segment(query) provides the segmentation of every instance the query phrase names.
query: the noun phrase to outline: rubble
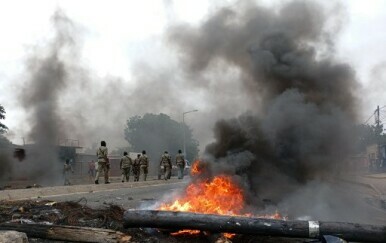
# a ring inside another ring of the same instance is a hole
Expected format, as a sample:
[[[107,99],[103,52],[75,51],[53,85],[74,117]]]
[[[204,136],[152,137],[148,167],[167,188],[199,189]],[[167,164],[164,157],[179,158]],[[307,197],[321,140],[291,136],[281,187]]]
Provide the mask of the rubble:
[[[245,235],[241,234],[236,235],[231,239],[224,238],[221,234],[207,232],[196,235],[183,235],[175,236],[169,235],[172,231],[140,227],[125,229],[123,225],[124,208],[114,205],[107,205],[103,208],[97,209],[93,209],[87,206],[87,200],[83,198],[77,201],[57,202],[46,200],[4,201],[0,201],[0,230],[5,229],[16,229],[27,234],[29,242],[37,243],[56,242],[75,242],[73,236],[88,235],[89,237],[82,238],[88,240],[83,242],[97,242],[96,237],[106,237],[113,240],[103,240],[98,242],[158,242],[158,243],[175,242],[197,243],[202,242],[264,242],[268,243],[275,242],[286,242],[291,243],[310,242],[305,239],[295,238],[278,237]],[[75,237],[76,242],[82,242],[80,239]],[[311,242],[320,242],[314,240]],[[97,232],[101,232],[98,236]],[[51,234],[44,233],[51,232]]]
[[[21,232],[13,231],[4,231],[0,230],[0,242],[5,243],[28,243],[28,239],[26,234]]]
[[[122,217],[124,210],[118,206],[113,205],[97,210],[92,209],[88,207],[86,199],[83,198],[76,202],[68,201],[70,202],[58,202],[58,203],[46,200],[29,201],[2,201],[0,208],[0,223],[8,222],[33,223],[45,224],[49,223],[57,225],[65,225],[100,228],[108,228],[116,230],[123,229],[122,224]]]

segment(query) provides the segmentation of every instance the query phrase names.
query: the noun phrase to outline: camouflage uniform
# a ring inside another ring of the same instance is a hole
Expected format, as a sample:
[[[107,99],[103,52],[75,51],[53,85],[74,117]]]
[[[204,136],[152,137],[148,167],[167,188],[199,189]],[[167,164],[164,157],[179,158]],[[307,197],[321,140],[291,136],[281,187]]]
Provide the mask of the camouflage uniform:
[[[132,160],[128,155],[124,155],[121,159],[120,164],[120,168],[122,171],[121,181],[122,181],[123,183],[125,178],[128,183],[129,180],[130,172],[132,165]]]
[[[108,156],[108,151],[107,147],[103,146],[100,146],[97,151],[98,161],[98,168],[95,179],[95,182],[98,183],[99,177],[103,170],[104,174],[104,177],[106,185],[108,182],[109,184],[109,177],[108,172],[109,170],[107,165],[109,164],[107,156]]]
[[[134,181],[139,181],[140,171],[140,158],[138,157],[134,160],[133,164],[132,169],[134,177]]]
[[[163,166],[164,178],[165,180],[170,179],[172,163],[171,162],[171,157],[168,153],[164,153],[161,157],[160,166]]]
[[[147,177],[148,172],[149,160],[146,154],[142,154],[139,160],[140,166],[140,170],[143,174],[143,178],[145,182]]]
[[[74,173],[72,166],[68,163],[65,163],[64,166],[63,170],[64,180],[64,185],[71,185],[71,183],[69,179],[69,174],[70,172]]]
[[[175,161],[176,159],[176,164],[178,168],[178,179],[183,179],[184,175],[185,162],[184,155],[182,153],[178,153],[176,156]]]

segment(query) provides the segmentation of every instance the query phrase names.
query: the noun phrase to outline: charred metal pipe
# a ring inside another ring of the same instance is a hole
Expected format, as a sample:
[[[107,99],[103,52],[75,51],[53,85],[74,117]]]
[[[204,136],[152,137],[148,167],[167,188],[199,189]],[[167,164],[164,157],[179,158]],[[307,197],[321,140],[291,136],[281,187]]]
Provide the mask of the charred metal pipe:
[[[386,242],[386,226],[369,225],[363,224],[339,222],[306,221],[292,220],[281,220],[260,218],[236,216],[227,216],[208,214],[202,214],[182,212],[147,210],[129,210],[124,213],[124,224],[125,228],[143,227],[169,229],[175,230],[184,229],[194,229],[213,232],[222,232],[244,234],[304,238],[321,239],[323,235],[329,235],[336,236],[348,241],[365,242]]]

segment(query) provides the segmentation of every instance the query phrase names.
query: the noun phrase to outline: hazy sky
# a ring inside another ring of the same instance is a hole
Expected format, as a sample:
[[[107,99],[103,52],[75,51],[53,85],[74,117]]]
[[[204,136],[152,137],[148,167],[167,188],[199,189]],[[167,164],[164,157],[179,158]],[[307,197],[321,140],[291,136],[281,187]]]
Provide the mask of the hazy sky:
[[[116,77],[126,84],[136,83],[133,71],[138,63],[144,63],[153,69],[162,68],[169,65],[174,65],[177,60],[168,47],[164,35],[168,26],[178,22],[186,22],[198,25],[206,15],[223,5],[237,5],[239,1],[207,1],[203,0],[187,1],[160,0],[148,1],[66,1],[38,0],[34,1],[6,1],[0,5],[0,28],[2,32],[0,43],[0,102],[7,111],[5,123],[9,128],[9,138],[16,143],[21,143],[21,138],[26,136],[30,127],[25,125],[26,111],[22,108],[17,93],[26,71],[25,63],[27,58],[36,47],[41,47],[53,37],[54,33],[50,19],[59,7],[67,16],[77,24],[82,38],[80,65],[100,79]],[[386,105],[386,99],[382,91],[386,86],[386,74],[384,70],[386,63],[383,46],[386,41],[384,26],[386,22],[386,1],[378,0],[347,0],[345,1],[329,1],[329,6],[342,8],[341,28],[336,40],[336,54],[341,60],[350,64],[356,70],[358,79],[363,85],[362,108],[363,120],[370,116],[376,105]],[[187,122],[194,130],[194,134],[203,147],[210,139],[211,125],[204,129],[201,120],[206,118],[198,114],[211,113],[211,102],[197,94],[187,95],[182,107],[158,111],[166,112],[174,119],[180,121],[182,112],[193,109],[199,109],[197,115],[188,115]],[[256,1],[262,4],[269,4],[273,6],[283,1]],[[117,135],[122,130],[125,119],[117,129]],[[123,137],[114,145],[119,145],[123,141]],[[127,118],[131,116],[137,114],[127,114]],[[93,86],[99,86],[97,81]]]

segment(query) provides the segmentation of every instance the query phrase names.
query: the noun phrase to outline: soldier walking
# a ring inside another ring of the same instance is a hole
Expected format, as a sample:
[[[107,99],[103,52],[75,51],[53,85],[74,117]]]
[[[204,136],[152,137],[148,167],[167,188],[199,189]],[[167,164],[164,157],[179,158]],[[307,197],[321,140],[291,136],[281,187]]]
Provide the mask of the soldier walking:
[[[184,155],[183,155],[181,150],[178,150],[178,153],[175,158],[176,163],[178,170],[178,179],[183,179],[184,175],[184,170],[186,163],[185,165],[185,160]]]
[[[125,152],[124,151],[123,156],[120,161],[120,168],[122,172],[121,181],[124,182],[125,178],[127,183],[129,180],[130,173],[132,165],[132,159],[129,157],[127,152]]]
[[[163,167],[164,178],[165,180],[170,179],[171,168],[172,166],[171,160],[171,156],[169,155],[167,151],[165,151],[161,158],[160,164],[161,168]]]
[[[69,174],[70,172],[74,173],[74,171],[68,159],[66,159],[63,170],[64,180],[64,185],[71,185],[70,179],[69,178]]]
[[[143,178],[145,182],[146,181],[148,172],[149,160],[146,154],[146,151],[144,150],[143,149],[142,154],[140,158],[140,167],[141,173],[143,174]]]
[[[95,184],[99,184],[99,177],[102,172],[104,173],[104,178],[105,184],[109,184],[109,177],[108,172],[109,172],[108,168],[109,164],[108,155],[108,150],[106,146],[106,142],[105,141],[101,141],[101,145],[97,150],[98,164],[98,168],[95,179]]]
[[[137,154],[137,158],[134,160],[132,168],[133,173],[134,177],[134,181],[139,181],[140,173],[140,158],[141,154]]]

